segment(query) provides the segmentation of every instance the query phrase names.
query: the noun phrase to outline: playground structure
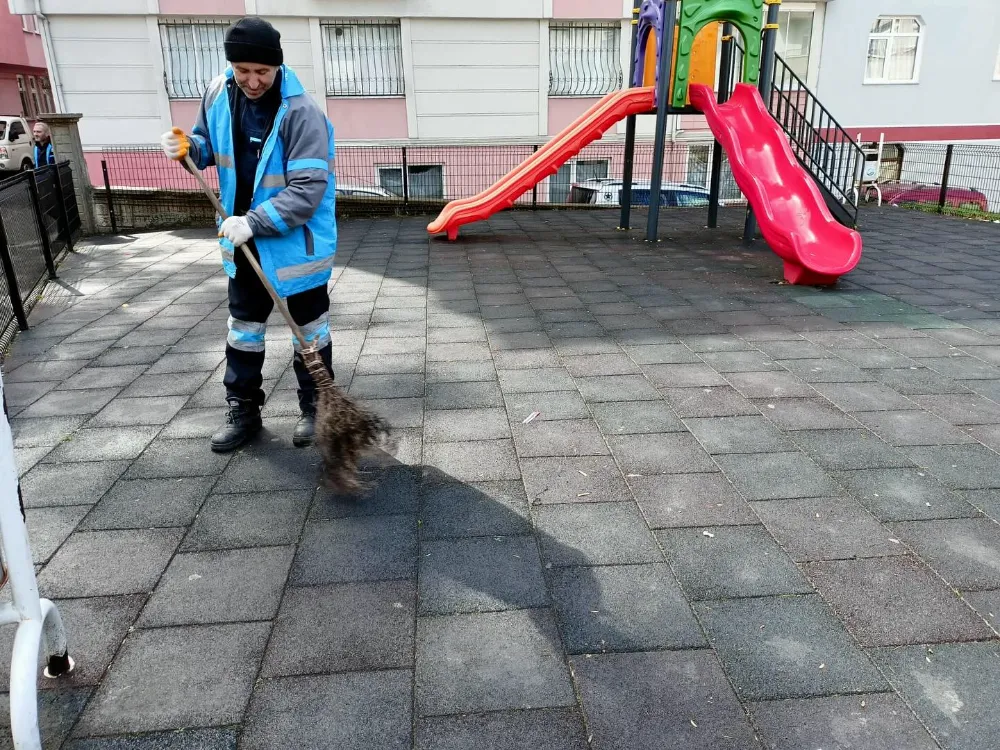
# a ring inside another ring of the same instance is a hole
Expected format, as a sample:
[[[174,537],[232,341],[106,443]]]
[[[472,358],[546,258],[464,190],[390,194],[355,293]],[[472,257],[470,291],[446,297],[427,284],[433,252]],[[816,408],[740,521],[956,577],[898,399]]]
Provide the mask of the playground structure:
[[[0,400],[3,404],[3,413],[0,422],[0,548],[3,558],[3,583],[11,585],[11,601],[0,605],[0,625],[17,624],[11,660],[9,689],[10,727],[14,747],[18,750],[41,750],[42,746],[39,732],[37,694],[37,674],[40,649],[44,647],[45,665],[44,676],[54,678],[70,675],[75,665],[68,653],[66,636],[58,609],[49,599],[40,599],[37,585],[20,496],[20,489],[14,457],[14,449],[2,379],[0,377]]]
[[[497,183],[475,196],[451,201],[428,227],[430,235],[444,233],[454,241],[462,225],[485,219],[509,207],[527,190],[558,171],[559,167],[621,120],[626,119],[625,156],[619,229],[629,229],[637,115],[656,115],[654,150],[646,240],[657,241],[668,115],[703,114],[716,139],[712,170],[708,227],[717,226],[721,172],[721,149],[727,151],[735,181],[749,202],[743,241],[750,244],[757,230],[784,263],[784,279],[791,284],[829,285],[858,265],[863,247],[859,233],[835,220],[815,180],[798,161],[783,130],[768,111],[761,94],[771,89],[779,0],[636,0],[633,12],[629,88],[608,94]],[[731,96],[727,100],[735,31],[743,38],[742,72]],[[716,91],[716,59],[721,29],[722,43],[718,95]]]

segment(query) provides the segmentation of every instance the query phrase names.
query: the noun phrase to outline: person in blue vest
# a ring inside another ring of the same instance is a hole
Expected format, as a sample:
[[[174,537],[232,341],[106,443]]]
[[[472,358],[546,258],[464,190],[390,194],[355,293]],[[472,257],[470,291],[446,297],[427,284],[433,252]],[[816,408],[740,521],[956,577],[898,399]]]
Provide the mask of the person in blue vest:
[[[51,132],[49,126],[43,122],[39,122],[34,125],[32,132],[35,143],[34,150],[34,163],[36,169],[49,165],[55,164],[55,157],[53,147],[51,141]]]
[[[266,397],[262,389],[266,323],[274,303],[238,247],[246,242],[311,346],[317,346],[332,375],[328,287],[338,239],[335,217],[334,137],[331,123],[290,68],[284,65],[279,32],[263,18],[245,17],[230,27],[225,34],[225,52],[231,68],[208,85],[191,135],[176,127],[162,136],[162,148],[168,157],[181,161],[188,153],[199,169],[217,166],[221,201],[230,217],[219,223],[222,264],[229,278],[229,314],[224,383],[228,407],[226,422],[210,440],[215,452],[230,452],[250,439],[262,427],[261,408]],[[312,444],[315,435],[316,389],[300,355],[304,343],[293,338],[294,360],[301,416],[294,429],[293,444],[300,447]]]

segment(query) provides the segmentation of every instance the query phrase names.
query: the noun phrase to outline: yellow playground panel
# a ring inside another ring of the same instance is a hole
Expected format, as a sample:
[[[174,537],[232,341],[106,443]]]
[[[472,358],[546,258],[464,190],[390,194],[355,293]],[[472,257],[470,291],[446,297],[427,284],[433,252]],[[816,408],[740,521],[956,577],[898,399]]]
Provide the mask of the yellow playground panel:
[[[709,23],[698,33],[693,44],[690,58],[691,70],[688,83],[703,83],[714,88],[716,83],[716,71],[721,23]],[[654,86],[656,81],[657,51],[659,40],[647,45],[644,63],[643,86]],[[679,26],[675,26],[673,58],[676,63],[677,49],[677,41],[679,37]],[[670,86],[673,91],[675,64],[672,69]],[[691,103],[689,97],[684,104]]]

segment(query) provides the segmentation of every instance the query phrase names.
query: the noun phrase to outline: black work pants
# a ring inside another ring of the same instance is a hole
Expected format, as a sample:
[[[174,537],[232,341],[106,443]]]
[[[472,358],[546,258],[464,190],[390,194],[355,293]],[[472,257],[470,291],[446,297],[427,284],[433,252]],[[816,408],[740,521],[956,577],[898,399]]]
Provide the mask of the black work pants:
[[[273,309],[273,301],[241,250],[237,248],[235,253],[236,275],[229,280],[229,332],[226,351],[227,366],[224,381],[228,397],[256,400],[261,406],[264,402],[262,370],[265,356],[264,345],[265,324]],[[310,339],[314,336],[327,343],[320,349],[321,357],[332,374],[332,349],[329,332],[329,297],[326,284],[286,298],[286,303],[293,319],[303,330],[305,336]],[[314,408],[316,388],[301,357],[299,342],[295,342],[293,366],[298,383],[298,396],[300,405],[305,412]],[[251,239],[249,245],[255,257],[259,257]]]

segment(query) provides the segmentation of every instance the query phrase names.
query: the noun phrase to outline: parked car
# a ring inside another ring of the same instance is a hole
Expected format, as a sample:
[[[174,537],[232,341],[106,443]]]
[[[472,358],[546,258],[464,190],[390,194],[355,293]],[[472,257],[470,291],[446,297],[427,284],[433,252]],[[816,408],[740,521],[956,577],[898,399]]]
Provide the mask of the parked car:
[[[22,117],[0,115],[0,173],[12,173],[32,169],[34,165],[34,145],[30,126]]]
[[[616,179],[593,179],[571,185],[568,202],[595,205],[620,205],[623,181]],[[705,206],[709,204],[710,192],[704,188],[696,185],[667,183],[661,186],[661,207],[682,207]],[[650,201],[650,182],[633,182],[631,200],[632,206],[648,206]]]
[[[369,199],[395,199],[399,197],[381,187],[368,185],[338,184],[336,186],[336,197],[339,198],[343,197]]]
[[[893,205],[899,205],[903,203],[929,203],[938,204],[940,199],[941,185],[898,181],[893,181],[880,184],[883,202]],[[946,191],[946,205],[958,208],[969,208],[985,212],[989,210],[987,197],[977,190],[970,188],[949,186]]]

